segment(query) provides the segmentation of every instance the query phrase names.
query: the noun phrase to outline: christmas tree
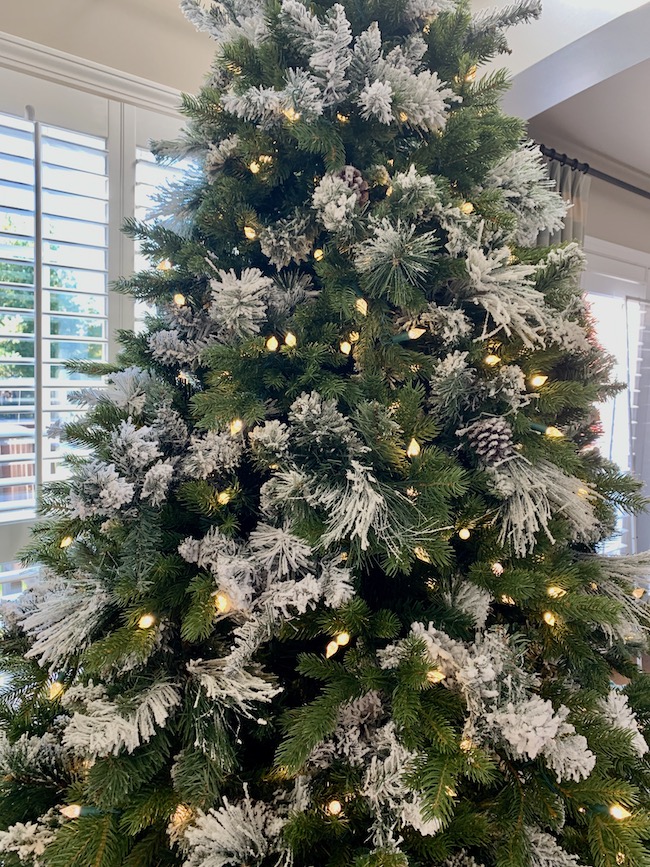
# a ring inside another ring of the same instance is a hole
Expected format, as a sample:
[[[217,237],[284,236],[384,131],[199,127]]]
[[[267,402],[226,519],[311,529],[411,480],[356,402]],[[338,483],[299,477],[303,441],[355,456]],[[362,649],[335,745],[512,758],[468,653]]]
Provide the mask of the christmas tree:
[[[218,43],[215,64],[200,95],[183,99],[189,122],[181,141],[157,143],[159,158],[191,157],[196,169],[161,195],[156,223],[128,225],[153,264],[117,287],[152,306],[145,332],[123,332],[116,365],[78,363],[78,369],[106,380],[76,397],[86,413],[57,433],[71,445],[70,478],[42,490],[42,520],[25,557],[42,565],[42,583],[3,613],[2,666],[10,674],[0,700],[0,850],[5,867],[544,867],[650,865],[650,782],[644,726],[650,719],[650,687],[635,663],[650,629],[642,582],[650,569],[650,556],[603,557],[598,545],[615,531],[618,513],[643,508],[638,484],[599,455],[596,404],[616,391],[578,285],[584,257],[576,243],[546,250],[534,246],[539,230],[557,230],[566,211],[521,123],[499,109],[506,73],[477,74],[477,67],[506,50],[505,29],[540,14],[537,0],[521,0],[500,11],[471,15],[468,0],[349,0],[344,5],[290,0],[182,0],[184,14]]]

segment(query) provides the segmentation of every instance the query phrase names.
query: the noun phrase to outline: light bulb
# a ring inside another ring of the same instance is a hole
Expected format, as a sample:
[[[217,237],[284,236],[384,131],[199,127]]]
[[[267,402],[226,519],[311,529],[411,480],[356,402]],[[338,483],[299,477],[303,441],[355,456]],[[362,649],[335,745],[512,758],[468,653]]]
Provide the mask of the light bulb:
[[[157,265],[157,270],[162,271],[168,271],[173,267],[171,261],[168,259],[164,259]]]
[[[538,388],[542,386],[547,382],[549,377],[543,374],[536,374],[530,377],[530,383],[534,388]]]
[[[313,255],[315,260],[317,261],[321,261],[324,257],[325,254],[323,249],[321,248],[317,248],[316,250],[315,248]]]
[[[515,605],[515,600],[510,596],[506,594],[504,594],[500,597],[502,603],[508,605]]]
[[[545,430],[545,435],[550,438],[563,438],[564,434],[556,427],[552,426],[548,426]]]
[[[500,562],[496,562],[491,565],[491,570],[494,575],[498,577],[502,575],[505,571],[503,566]]]
[[[349,116],[345,115],[341,112],[337,112],[337,116],[336,114],[337,120],[341,123],[348,123],[350,119]]]
[[[577,491],[577,493],[580,497],[584,498],[588,498],[590,494],[590,492],[588,488],[583,487],[579,487]]]
[[[176,293],[173,297],[173,301],[176,306],[181,307],[185,306],[186,302],[185,296],[181,293]]]
[[[432,562],[431,558],[429,554],[424,547],[418,546],[414,548],[414,553],[417,559],[429,564]]]
[[[266,347],[269,351],[273,352],[277,351],[279,346],[279,342],[276,337],[273,335],[267,339],[266,343]]]
[[[71,819],[75,819],[80,817],[82,810],[81,805],[75,804],[70,805],[66,805],[59,808],[60,813],[66,818]]]
[[[637,599],[641,599],[645,593],[645,589],[641,587],[636,587],[632,592],[633,597]]]
[[[627,819],[631,817],[632,813],[620,804],[614,804],[609,808],[609,812],[612,817],[617,820],[623,820]]]
[[[231,436],[237,436],[243,429],[243,421],[239,418],[237,418],[232,420],[229,427]]]
[[[138,621],[138,628],[142,630],[148,630],[155,624],[156,620],[155,615],[148,613],[141,616]]]
[[[394,186],[390,185],[386,188],[386,196],[388,197],[392,196],[393,192],[393,187]]]
[[[409,329],[407,333],[410,340],[416,340],[426,333],[426,329],[417,326]]]
[[[348,338],[349,342],[353,344],[359,341],[360,337],[360,333],[357,331],[352,331],[348,336]]]
[[[294,122],[300,119],[300,113],[296,111],[294,107],[290,107],[282,111],[285,117],[285,118],[291,122]]]
[[[191,821],[194,815],[192,810],[184,804],[179,804],[175,810],[171,817],[171,823],[175,829],[180,829]]]
[[[408,457],[413,458],[419,456],[421,452],[421,447],[416,438],[412,438],[409,443],[407,448],[406,453]]]
[[[252,161],[249,165],[249,170],[254,174],[258,174],[260,170],[260,166],[259,162],[255,161]]]
[[[452,787],[448,786],[445,787],[445,792],[448,796],[452,798],[456,797],[457,793]]]
[[[444,673],[438,669],[432,669],[428,671],[426,676],[429,683],[436,684],[441,682],[447,677]]]
[[[547,595],[554,599],[559,599],[565,596],[567,592],[566,590],[556,585],[552,585],[547,588]]]
[[[409,498],[415,500],[419,495],[419,491],[415,488],[411,486],[406,489],[406,493]]]
[[[326,648],[326,658],[330,658],[335,655],[338,651],[339,647],[338,642],[334,640],[329,642]]]
[[[465,81],[469,83],[475,80],[477,72],[477,65],[472,65],[468,71],[465,77]]]
[[[364,298],[358,298],[355,302],[355,309],[364,317],[368,315],[368,301]]]
[[[337,635],[335,640],[338,646],[341,647],[348,645],[351,639],[350,633],[346,632],[342,632]]]
[[[465,541],[469,539],[471,535],[471,532],[469,528],[465,527],[463,528],[462,528],[458,531],[458,535],[461,540]]]
[[[352,350],[352,346],[350,342],[346,340],[342,340],[340,344],[340,351],[345,355],[350,355]]]
[[[625,863],[626,859],[626,856],[622,851],[618,851],[616,855],[616,861],[617,865],[621,865]]]
[[[284,344],[293,349],[297,344],[297,337],[291,332],[287,332],[284,339]]]
[[[57,680],[50,684],[48,691],[48,697],[50,701],[55,701],[63,694],[65,690],[64,686],[61,682]]]
[[[74,540],[72,536],[67,536],[60,540],[59,546],[61,549],[65,549],[72,545]]]
[[[474,205],[470,202],[464,202],[460,207],[461,212],[466,215],[471,215],[474,211]]]
[[[484,357],[484,363],[488,366],[493,367],[499,364],[501,360],[499,356],[493,353],[490,353]]]
[[[257,235],[255,228],[249,225],[245,225],[243,228],[243,231],[246,238],[251,241],[256,239]]]
[[[220,592],[215,595],[215,602],[214,602],[216,610],[221,614],[225,614],[229,612],[232,608],[232,604],[230,599],[226,593]]]
[[[400,111],[399,114],[399,118],[400,122],[405,123],[407,122],[409,118],[408,114],[404,111]]]
[[[342,813],[343,809],[342,803],[338,800],[334,799],[329,802],[327,806],[327,811],[330,815],[334,816],[338,816]]]
[[[471,751],[473,748],[473,741],[469,738],[463,738],[459,745],[461,750],[465,752]]]
[[[550,611],[546,611],[543,615],[543,620],[547,625],[552,627],[556,625],[557,620],[554,614]]]
[[[271,155],[266,155],[264,154],[259,156],[259,162],[263,164],[271,164],[273,161],[273,156]]]
[[[223,506],[228,504],[231,500],[231,494],[227,491],[223,491],[218,494],[217,499],[218,503]]]

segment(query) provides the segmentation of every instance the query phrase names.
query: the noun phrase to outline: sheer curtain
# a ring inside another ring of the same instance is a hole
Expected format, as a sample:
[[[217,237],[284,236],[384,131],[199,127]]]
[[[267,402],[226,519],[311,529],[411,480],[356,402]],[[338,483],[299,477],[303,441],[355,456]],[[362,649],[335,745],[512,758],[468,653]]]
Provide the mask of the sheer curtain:
[[[553,159],[549,164],[549,177],[555,181],[557,189],[570,206],[564,221],[565,225],[563,230],[551,234],[547,232],[540,233],[538,240],[538,246],[548,246],[569,241],[578,241],[581,245],[584,241],[587,218],[589,193],[592,178],[588,174],[576,170]]]

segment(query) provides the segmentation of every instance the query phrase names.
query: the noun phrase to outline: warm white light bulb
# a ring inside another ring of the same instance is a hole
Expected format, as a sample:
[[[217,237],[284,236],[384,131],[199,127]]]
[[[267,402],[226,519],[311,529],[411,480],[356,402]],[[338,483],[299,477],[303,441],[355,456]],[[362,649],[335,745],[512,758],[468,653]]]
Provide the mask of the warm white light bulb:
[[[66,818],[71,819],[75,819],[80,817],[82,809],[81,805],[75,804],[70,805],[66,805],[59,808],[60,813]]]
[[[543,620],[547,625],[552,627],[556,625],[557,620],[554,614],[550,611],[546,611],[543,615]]]
[[[155,624],[156,620],[155,615],[148,613],[141,616],[138,621],[138,627],[142,630],[148,630]]]
[[[273,352],[277,351],[279,346],[279,342],[277,338],[273,335],[267,339],[266,343],[266,347],[269,351]]]
[[[419,456],[421,452],[421,447],[416,438],[412,438],[408,444],[406,452],[408,457],[413,458]]]
[[[300,119],[300,113],[296,111],[294,107],[289,107],[283,111],[285,118],[291,122],[294,122]]]
[[[243,422],[241,418],[236,418],[231,421],[230,426],[230,432],[232,436],[238,435],[243,429]]]
[[[232,605],[230,598],[224,592],[220,592],[215,595],[215,607],[220,614],[224,614],[228,613],[231,609]]]
[[[619,820],[623,820],[627,819],[631,817],[632,813],[620,804],[613,804],[609,810],[610,814],[614,819]]]
[[[334,640],[329,642],[326,648],[326,658],[330,658],[338,652],[339,646],[336,640]]]
[[[49,686],[48,693],[48,697],[50,701],[55,701],[64,693],[65,689],[63,684],[59,681],[55,681]]]
[[[176,306],[181,307],[185,306],[186,302],[186,297],[181,293],[176,293],[173,297],[173,301]]]
[[[171,261],[168,259],[164,259],[157,265],[157,270],[162,271],[168,271],[173,267]]]
[[[549,377],[543,374],[536,374],[530,377],[530,383],[534,388],[538,388],[542,386],[547,382]]]
[[[563,438],[564,434],[556,427],[552,426],[548,426],[545,431],[545,435],[550,438]]]
[[[499,356],[494,353],[489,353],[484,359],[484,363],[488,366],[493,367],[499,364],[501,360]]]
[[[65,549],[72,545],[74,540],[72,536],[67,536],[60,540],[59,546],[61,549]]]
[[[316,250],[315,248],[313,255],[315,260],[317,261],[321,261],[324,257],[325,254],[323,249],[321,248],[317,248]]]
[[[217,499],[218,504],[224,506],[228,504],[231,500],[232,497],[229,491],[223,491],[218,494]]]
[[[436,684],[441,682],[447,677],[444,673],[438,669],[432,669],[427,672],[427,679],[429,683]]]
[[[547,595],[554,599],[559,599],[565,596],[567,592],[566,590],[556,585],[552,585],[547,588]]]
[[[491,570],[494,575],[498,577],[502,575],[505,571],[503,566],[500,562],[496,562],[491,565]]]
[[[327,808],[328,813],[333,816],[338,816],[342,813],[343,809],[342,803],[338,800],[334,799],[328,803]]]
[[[293,348],[297,345],[297,338],[292,332],[288,332],[283,340],[288,347]]]
[[[466,527],[459,529],[458,534],[459,538],[465,541],[469,539],[471,535],[471,532],[469,528]]]
[[[474,205],[469,201],[463,203],[460,207],[461,212],[466,215],[471,215],[474,211]]]
[[[417,559],[428,564],[432,562],[431,558],[429,554],[424,547],[420,546],[414,547],[414,553]]]
[[[348,645],[351,639],[350,633],[344,631],[338,634],[335,639],[338,646],[341,647]]]
[[[352,344],[347,340],[342,340],[339,347],[341,352],[345,355],[350,355],[352,348]]]
[[[257,235],[255,228],[249,225],[245,225],[243,229],[244,234],[247,239],[252,241],[256,239]]]
[[[410,340],[416,340],[426,333],[426,330],[427,329],[415,326],[408,330],[407,335]]]
[[[368,301],[364,298],[358,298],[355,302],[355,307],[357,311],[364,317],[368,315]]]
[[[645,589],[641,587],[636,587],[632,592],[633,597],[637,599],[641,599],[644,595],[645,593]]]

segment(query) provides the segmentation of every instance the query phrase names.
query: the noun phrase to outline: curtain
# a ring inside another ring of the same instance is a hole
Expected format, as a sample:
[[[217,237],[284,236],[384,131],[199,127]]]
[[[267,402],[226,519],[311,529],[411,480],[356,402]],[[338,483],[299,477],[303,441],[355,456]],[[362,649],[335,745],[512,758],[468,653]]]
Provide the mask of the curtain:
[[[553,159],[549,164],[549,177],[555,181],[557,190],[570,205],[568,212],[564,220],[565,225],[563,230],[555,233],[543,232],[538,236],[537,246],[548,246],[568,241],[577,241],[582,244],[584,239],[587,216],[589,192],[591,183],[591,178],[589,174],[575,170]]]

